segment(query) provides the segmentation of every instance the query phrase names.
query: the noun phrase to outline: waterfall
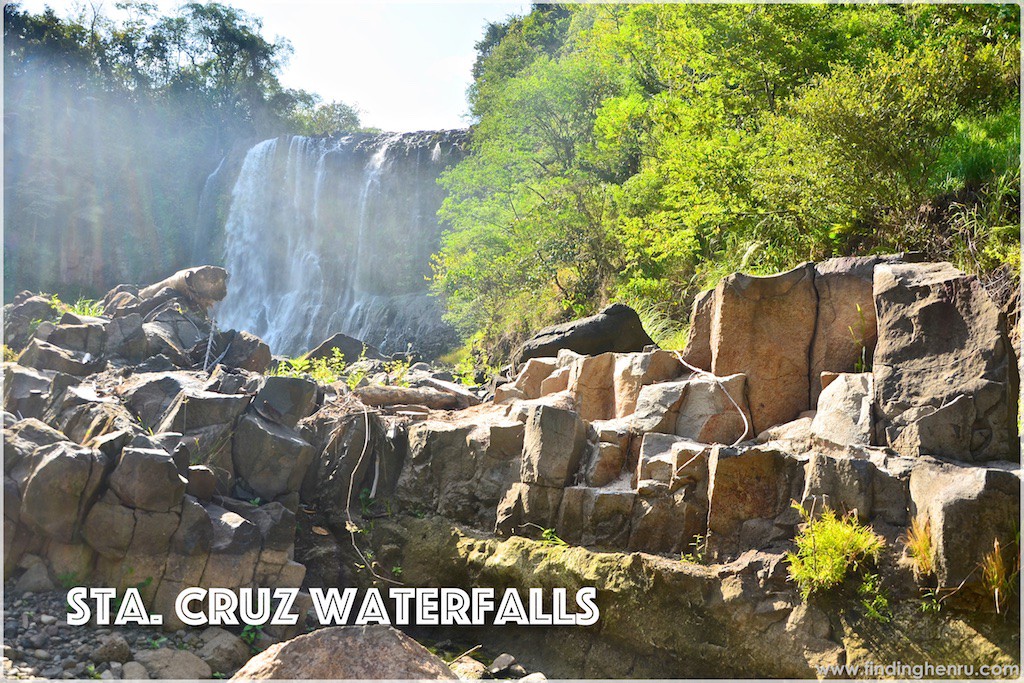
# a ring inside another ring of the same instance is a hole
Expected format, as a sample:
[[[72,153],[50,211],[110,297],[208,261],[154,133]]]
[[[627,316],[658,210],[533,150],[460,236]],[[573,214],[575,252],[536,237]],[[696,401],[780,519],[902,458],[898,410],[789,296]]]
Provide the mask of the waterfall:
[[[404,351],[409,345],[424,356],[438,355],[452,344],[454,333],[441,319],[440,304],[427,293],[430,257],[438,249],[441,231],[435,215],[444,196],[436,181],[442,171],[461,157],[465,132],[449,132],[376,135],[356,134],[336,138],[282,137],[259,142],[247,152],[233,189],[224,231],[224,263],[230,275],[227,297],[216,310],[220,327],[247,330],[262,337],[276,354],[294,355],[305,351],[331,335],[340,331],[368,342],[386,352]]]

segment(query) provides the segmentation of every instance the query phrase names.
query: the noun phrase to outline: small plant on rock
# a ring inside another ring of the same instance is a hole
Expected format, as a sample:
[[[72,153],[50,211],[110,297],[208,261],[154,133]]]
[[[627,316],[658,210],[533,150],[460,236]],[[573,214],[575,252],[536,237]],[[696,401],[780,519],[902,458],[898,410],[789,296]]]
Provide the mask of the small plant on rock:
[[[881,577],[875,573],[866,573],[858,587],[857,591],[868,618],[882,623],[886,623],[892,620],[892,613],[888,597],[882,586]]]
[[[1019,544],[1016,542],[1004,547],[996,538],[993,544],[993,550],[985,555],[981,563],[982,581],[986,591],[992,596],[997,614],[1005,613],[1010,604],[1011,598],[1016,594],[1020,569]]]
[[[263,626],[256,624],[248,624],[243,629],[239,637],[245,644],[249,646],[251,651],[256,652],[257,650],[255,644],[259,639],[263,631]]]
[[[797,502],[792,505],[799,511],[804,520],[804,528],[795,538],[796,552],[787,553],[790,578],[797,583],[805,600],[813,594],[833,588],[842,584],[850,572],[877,561],[884,546],[884,541],[868,527],[858,522],[853,513],[841,517],[833,510],[825,506],[819,518],[815,519]]]
[[[5,344],[2,345],[3,355],[3,362],[16,362],[18,358],[19,354],[13,349],[9,346]]]
[[[691,552],[681,553],[681,561],[688,562],[694,564],[703,564],[706,562],[707,546],[707,537],[703,535],[696,535],[693,540],[689,545]]]
[[[930,576],[934,573],[934,553],[932,542],[930,520],[924,516],[919,516],[912,521],[905,538],[906,546],[912,562],[915,577],[919,579]]]

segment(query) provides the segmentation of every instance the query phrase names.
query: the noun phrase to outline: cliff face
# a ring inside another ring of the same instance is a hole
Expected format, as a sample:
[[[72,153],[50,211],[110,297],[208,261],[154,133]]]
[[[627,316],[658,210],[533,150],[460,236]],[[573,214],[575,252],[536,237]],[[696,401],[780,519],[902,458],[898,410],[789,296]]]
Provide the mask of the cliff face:
[[[436,178],[461,157],[465,139],[464,130],[400,134],[350,135],[339,138],[286,137],[264,141],[249,149],[234,184],[224,230],[224,262],[232,276],[227,297],[216,313],[222,326],[248,330],[264,338],[275,353],[297,354],[339,331],[359,338],[387,352],[405,351],[409,344],[425,356],[437,355],[454,341],[452,331],[441,320],[441,307],[426,293],[431,254],[438,249],[441,230],[435,215],[444,197]]]

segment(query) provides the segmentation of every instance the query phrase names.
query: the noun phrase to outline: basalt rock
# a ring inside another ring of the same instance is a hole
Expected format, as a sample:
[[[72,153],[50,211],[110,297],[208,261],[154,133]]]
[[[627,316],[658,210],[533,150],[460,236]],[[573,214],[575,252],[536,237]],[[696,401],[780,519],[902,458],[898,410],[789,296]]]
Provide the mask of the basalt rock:
[[[625,304],[613,304],[594,316],[545,328],[538,332],[519,349],[516,355],[517,363],[523,363],[532,358],[557,356],[560,350],[565,349],[581,354],[596,355],[609,352],[624,353],[640,351],[654,343],[645,331],[636,312]]]
[[[874,390],[878,437],[903,455],[933,455],[971,462],[998,460],[1019,460],[1016,411],[1019,382],[1016,360],[1008,339],[1005,317],[974,276],[966,276],[948,263],[879,265],[875,270],[874,290],[878,321],[878,341],[874,355]]]
[[[227,282],[228,274],[223,268],[215,266],[200,266],[179,271],[166,279],[142,289],[138,295],[140,299],[147,299],[152,297],[167,287],[186,297],[193,303],[205,310],[225,297],[227,293]]]

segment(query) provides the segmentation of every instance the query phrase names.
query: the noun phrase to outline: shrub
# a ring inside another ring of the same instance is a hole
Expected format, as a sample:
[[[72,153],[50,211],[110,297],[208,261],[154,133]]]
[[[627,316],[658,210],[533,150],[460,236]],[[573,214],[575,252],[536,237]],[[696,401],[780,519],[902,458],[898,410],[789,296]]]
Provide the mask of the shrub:
[[[877,560],[885,542],[868,527],[861,524],[852,513],[839,518],[834,510],[825,507],[819,518],[815,519],[798,504],[794,503],[794,507],[799,510],[805,521],[804,529],[795,537],[796,552],[787,553],[790,578],[798,584],[805,600],[815,593],[833,588],[842,584],[849,573]]]

